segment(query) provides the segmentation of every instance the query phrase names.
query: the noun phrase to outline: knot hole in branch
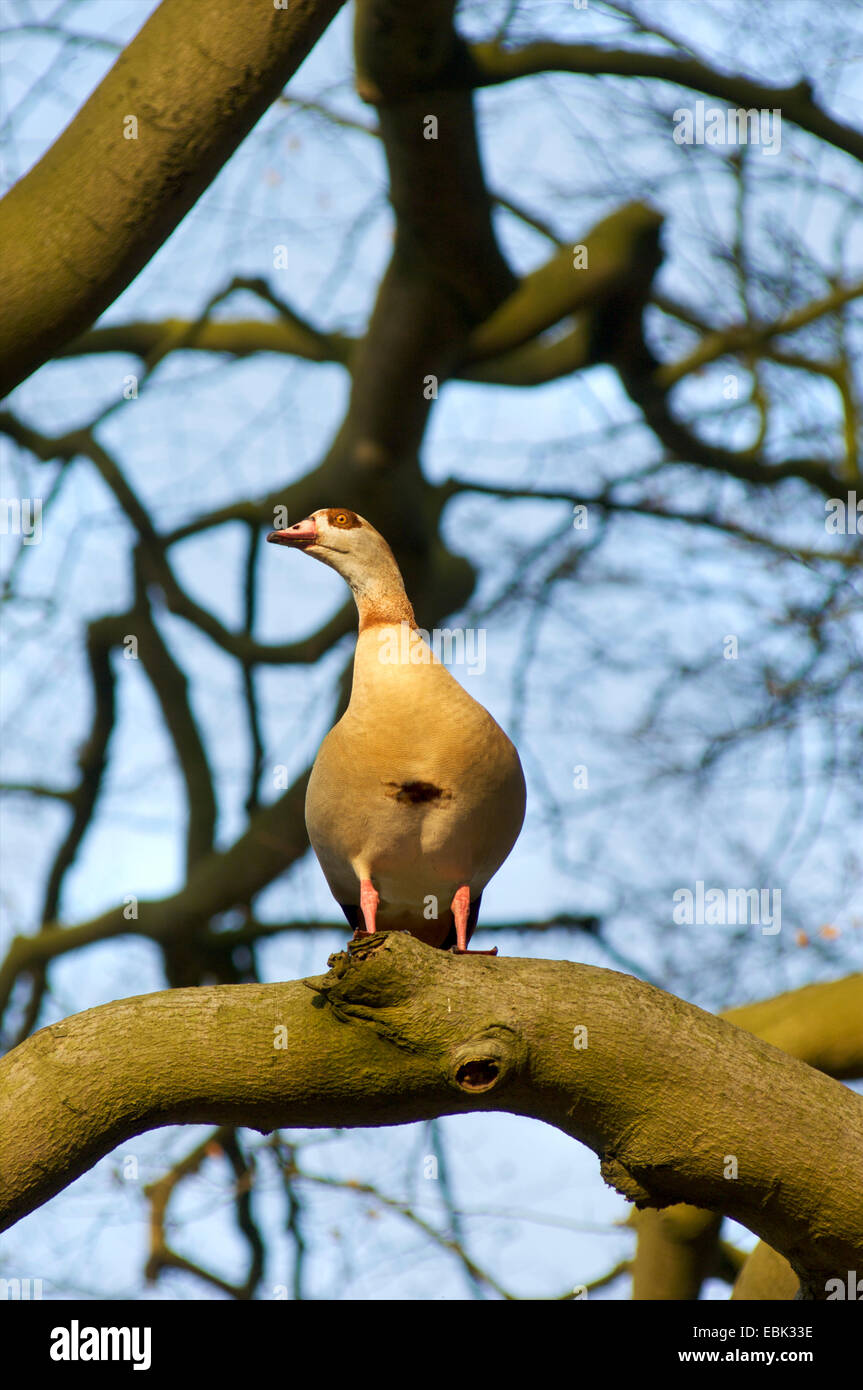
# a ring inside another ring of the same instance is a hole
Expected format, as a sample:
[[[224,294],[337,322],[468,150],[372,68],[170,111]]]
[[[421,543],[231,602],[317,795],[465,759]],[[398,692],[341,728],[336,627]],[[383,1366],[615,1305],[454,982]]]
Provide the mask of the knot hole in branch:
[[[450,1082],[461,1092],[475,1095],[489,1091],[508,1079],[519,1063],[521,1051],[518,1038],[509,1027],[493,1024],[490,1029],[460,1045],[453,1051],[450,1072]]]
[[[497,1062],[489,1058],[480,1058],[466,1061],[459,1066],[456,1071],[456,1082],[465,1091],[476,1092],[488,1090],[496,1083],[499,1073],[499,1068]]]

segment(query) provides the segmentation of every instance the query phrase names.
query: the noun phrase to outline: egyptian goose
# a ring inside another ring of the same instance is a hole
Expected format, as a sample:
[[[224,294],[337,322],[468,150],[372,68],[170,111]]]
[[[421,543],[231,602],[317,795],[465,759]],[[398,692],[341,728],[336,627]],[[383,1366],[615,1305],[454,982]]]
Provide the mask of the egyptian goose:
[[[525,805],[525,783],[517,750],[487,711],[471,697],[437,659],[418,631],[397,563],[387,542],[369,522],[346,508],[328,508],[267,537],[270,542],[298,548],[339,572],[353,590],[360,616],[351,695],[347,710],[323,741],[312,770],[305,803],[307,833],[330,888],[358,938],[380,929],[405,931],[433,946],[465,954],[477,920],[482,891],[509,853],[522,827]]]

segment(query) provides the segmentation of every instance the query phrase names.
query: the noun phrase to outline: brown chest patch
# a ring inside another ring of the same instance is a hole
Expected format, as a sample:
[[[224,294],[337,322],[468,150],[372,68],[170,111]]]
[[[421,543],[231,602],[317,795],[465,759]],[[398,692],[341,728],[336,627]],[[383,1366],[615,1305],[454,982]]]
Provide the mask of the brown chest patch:
[[[419,804],[451,799],[451,793],[431,783],[422,781],[410,781],[402,783],[392,782],[385,784],[393,789],[390,793],[400,804]]]

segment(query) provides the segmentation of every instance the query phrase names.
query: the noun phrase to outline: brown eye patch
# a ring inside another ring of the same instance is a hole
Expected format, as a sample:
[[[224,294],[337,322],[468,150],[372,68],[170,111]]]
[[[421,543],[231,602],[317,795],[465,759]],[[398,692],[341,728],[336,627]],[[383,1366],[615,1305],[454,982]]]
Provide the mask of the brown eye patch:
[[[327,518],[330,525],[346,529],[350,529],[360,527],[362,523],[356,514],[346,509],[332,508],[327,510]]]

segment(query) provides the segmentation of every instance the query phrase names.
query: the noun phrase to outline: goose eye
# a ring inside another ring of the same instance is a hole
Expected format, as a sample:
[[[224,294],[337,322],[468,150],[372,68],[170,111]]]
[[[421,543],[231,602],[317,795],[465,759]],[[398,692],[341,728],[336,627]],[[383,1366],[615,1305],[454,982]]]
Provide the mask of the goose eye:
[[[335,524],[340,525],[346,525],[348,518],[344,513],[339,513],[335,518]]]

